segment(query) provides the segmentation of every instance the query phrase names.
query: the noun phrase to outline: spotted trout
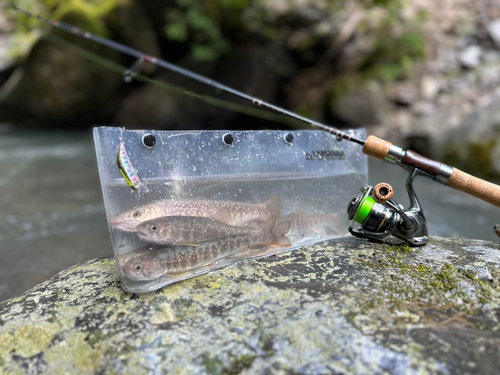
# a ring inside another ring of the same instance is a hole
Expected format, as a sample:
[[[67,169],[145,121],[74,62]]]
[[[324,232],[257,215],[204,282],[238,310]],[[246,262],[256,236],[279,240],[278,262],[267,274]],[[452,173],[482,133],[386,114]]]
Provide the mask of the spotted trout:
[[[160,200],[139,207],[121,214],[111,221],[112,228],[135,233],[137,225],[143,222],[161,217],[174,216],[185,216],[208,217],[227,224],[235,226],[255,226],[263,223],[267,221],[273,216],[279,216],[281,211],[280,197],[274,196],[259,204],[254,204],[238,202],[194,199],[188,200]]]
[[[305,236],[312,233],[339,233],[338,229],[340,221],[337,213],[318,215],[311,215],[300,213],[294,213],[278,218],[276,222],[277,227],[281,222],[290,222],[290,228],[286,235],[290,236]]]
[[[194,246],[201,242],[239,234],[250,234],[254,231],[252,228],[229,225],[211,218],[203,217],[179,216],[168,216],[143,222],[136,227],[136,231],[140,239],[146,242],[167,245],[190,245]],[[273,231],[279,233],[286,233],[290,227],[290,222],[284,220],[280,225],[275,227]]]
[[[289,224],[275,227],[276,217],[272,216],[262,227],[249,229],[246,233],[233,234],[222,238],[201,242],[196,246],[177,245],[173,246],[155,245],[149,245],[118,256],[118,262],[125,276],[130,280],[143,281],[154,280],[162,276],[177,276],[194,269],[208,265],[238,252],[243,249],[255,246],[266,245],[288,247],[292,245],[285,235],[289,228]]]

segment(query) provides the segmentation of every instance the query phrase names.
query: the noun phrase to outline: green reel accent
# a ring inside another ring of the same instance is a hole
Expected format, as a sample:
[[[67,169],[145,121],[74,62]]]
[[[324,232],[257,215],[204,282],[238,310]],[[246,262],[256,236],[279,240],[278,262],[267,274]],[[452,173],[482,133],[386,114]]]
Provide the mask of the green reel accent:
[[[374,205],[375,205],[375,201],[374,200],[371,196],[367,196],[362,203],[358,208],[356,218],[355,216],[355,221],[359,223],[359,224],[363,224],[364,223],[371,212]]]

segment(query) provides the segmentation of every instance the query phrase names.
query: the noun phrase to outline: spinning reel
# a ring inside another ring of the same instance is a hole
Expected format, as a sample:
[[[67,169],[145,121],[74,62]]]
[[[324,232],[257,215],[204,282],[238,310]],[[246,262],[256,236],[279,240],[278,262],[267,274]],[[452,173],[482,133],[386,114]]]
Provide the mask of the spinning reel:
[[[381,183],[372,188],[371,186],[363,186],[361,190],[362,194],[355,197],[349,204],[348,209],[349,220],[352,220],[349,230],[352,235],[359,237],[377,241],[382,241],[392,235],[416,246],[425,245],[428,241],[428,230],[426,220],[413,187],[413,180],[419,174],[427,174],[415,168],[412,168],[406,183],[406,188],[410,201],[410,206],[408,210],[404,210],[404,207],[392,200],[393,190],[389,184]],[[356,220],[362,227],[354,230],[353,225]]]

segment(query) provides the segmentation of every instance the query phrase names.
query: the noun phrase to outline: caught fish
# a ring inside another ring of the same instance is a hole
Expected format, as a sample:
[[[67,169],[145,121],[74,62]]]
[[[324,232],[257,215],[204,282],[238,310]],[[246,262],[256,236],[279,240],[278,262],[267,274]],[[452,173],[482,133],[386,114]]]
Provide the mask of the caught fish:
[[[265,224],[258,228],[249,229],[246,233],[233,234],[223,238],[200,242],[198,246],[187,246],[183,245],[167,246],[151,245],[120,255],[118,261],[124,274],[128,279],[140,281],[154,280],[162,276],[178,276],[186,272],[215,262],[246,248],[262,245],[270,245],[286,247],[292,246],[290,242],[284,235],[289,228],[289,223],[275,227],[276,217],[272,216]]]
[[[138,225],[145,221],[168,216],[189,216],[206,217],[211,218],[229,225],[238,226],[259,225],[268,220],[273,216],[279,216],[281,211],[280,197],[274,196],[259,204],[254,204],[237,202],[225,201],[189,199],[183,200],[160,200],[139,207],[121,214],[111,221],[112,227],[123,231],[135,232]]]
[[[145,185],[138,174],[137,170],[133,166],[127,153],[123,139],[123,129],[122,134],[120,138],[120,143],[118,147],[118,163],[119,169],[122,175],[131,188],[135,190],[139,190],[144,193],[148,193],[149,189]]]
[[[277,219],[276,226],[283,222],[290,222],[290,228],[286,235],[291,236],[305,236],[312,233],[318,233],[322,234],[331,233],[338,233],[338,228],[340,221],[337,213],[321,215],[311,215],[300,213],[293,213]]]
[[[238,234],[250,234],[255,230],[247,227],[236,226],[232,226],[219,221],[204,217],[178,216],[169,216],[146,221],[140,224],[136,227],[136,231],[140,239],[147,242],[166,245],[190,245],[195,246],[204,241],[212,240]],[[287,233],[290,227],[290,222],[284,221],[274,228],[272,232],[283,233]]]

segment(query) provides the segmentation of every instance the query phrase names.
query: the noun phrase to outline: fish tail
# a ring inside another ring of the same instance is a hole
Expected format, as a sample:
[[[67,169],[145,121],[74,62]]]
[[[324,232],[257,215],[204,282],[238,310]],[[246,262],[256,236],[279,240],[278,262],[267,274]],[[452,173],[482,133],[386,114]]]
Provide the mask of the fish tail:
[[[273,216],[280,217],[281,213],[281,204],[280,197],[278,196],[272,196],[261,203],[267,208],[270,213],[271,218]]]
[[[329,214],[323,215],[322,222],[326,224],[327,225],[334,226],[338,225],[339,221],[339,217],[337,213],[331,213],[333,214]]]
[[[340,228],[342,222],[338,214],[336,213],[325,215],[329,217],[328,218],[329,228],[334,232],[337,234],[341,233],[340,232],[339,228]]]
[[[324,235],[331,233],[340,234],[339,229],[340,221],[339,217],[337,213],[333,213],[331,214],[319,215],[315,218],[313,228],[315,233],[319,234]]]
[[[290,241],[286,238],[284,234],[289,230],[290,222],[286,222],[281,224],[276,227],[280,228],[277,233],[272,230],[275,229],[274,225],[276,221],[277,217],[273,215],[267,222],[257,229],[261,234],[261,237],[259,241],[256,245],[273,245],[286,247],[291,246]],[[287,231],[283,232],[285,228]],[[288,228],[285,227],[288,226]]]

